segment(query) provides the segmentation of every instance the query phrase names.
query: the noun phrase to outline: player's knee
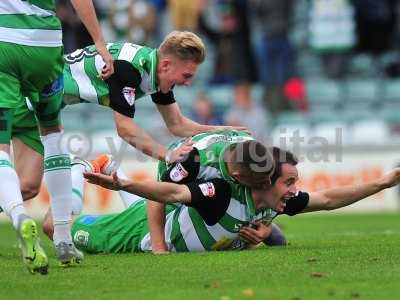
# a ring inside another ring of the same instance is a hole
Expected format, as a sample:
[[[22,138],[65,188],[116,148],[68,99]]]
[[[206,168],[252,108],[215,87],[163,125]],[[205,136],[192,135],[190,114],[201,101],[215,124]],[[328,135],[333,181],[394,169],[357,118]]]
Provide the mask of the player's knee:
[[[54,125],[56,126],[49,127],[41,126],[40,128],[40,132],[42,136],[48,136],[46,135],[57,133],[61,133],[62,131],[62,126],[60,125]]]
[[[40,190],[40,182],[38,183],[33,183],[25,181],[21,181],[21,190],[24,201],[31,199],[35,197],[39,194]]]

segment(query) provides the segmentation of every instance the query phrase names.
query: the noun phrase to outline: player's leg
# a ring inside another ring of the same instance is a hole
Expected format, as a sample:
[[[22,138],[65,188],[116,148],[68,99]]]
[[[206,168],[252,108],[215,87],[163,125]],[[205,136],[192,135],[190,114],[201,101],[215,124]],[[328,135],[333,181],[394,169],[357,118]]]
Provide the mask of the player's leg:
[[[38,195],[41,185],[43,174],[43,156],[39,153],[23,142],[17,138],[13,138],[13,146],[14,162],[16,171],[20,180],[22,194],[24,201],[31,199]]]
[[[22,194],[24,201],[34,198],[39,193],[43,175],[43,156],[44,152],[40,137],[36,119],[33,111],[28,109],[28,107],[25,102],[21,102],[20,104],[14,112],[14,116],[12,128],[12,140],[14,163],[16,171],[20,180]]]
[[[10,160],[10,146],[12,122],[14,110],[22,99],[19,80],[14,72],[19,64],[19,58],[18,48],[11,44],[5,43],[0,43],[0,179],[0,205],[11,219],[14,227],[16,228],[21,244],[23,260],[30,272],[34,272],[47,273],[48,263],[47,257],[40,246],[37,227],[34,221],[28,217],[24,209],[19,180]]]
[[[135,205],[138,201],[141,201],[142,197],[139,196],[134,194],[119,190],[119,195],[124,204],[125,208],[128,208]],[[125,180],[129,179],[122,169],[123,168],[118,168],[117,173],[118,177]]]
[[[0,125],[0,205],[8,216],[10,217],[13,225],[19,235],[23,249],[23,254],[24,262],[27,264],[29,271],[34,272],[36,268],[28,261],[35,258],[35,254],[34,248],[37,240],[37,231],[36,224],[28,217],[24,207],[20,187],[19,179],[10,159],[10,145],[11,131],[12,109],[4,109],[0,108],[0,122],[4,127]],[[47,258],[44,254],[43,258],[44,262],[42,267],[47,269]]]
[[[93,167],[95,171],[100,172],[107,175],[111,175],[112,172],[116,171],[119,178],[124,179],[129,179],[122,169],[117,164],[111,155],[106,154],[102,154],[95,159],[90,162]],[[123,191],[118,191],[125,208],[129,208],[130,207],[142,199],[142,197]]]
[[[42,141],[45,150],[44,157],[44,174],[47,187],[51,201],[51,213],[47,213],[47,220],[52,220],[53,226],[53,234],[52,239],[55,246],[57,256],[62,266],[67,266],[73,263],[80,263],[83,259],[83,255],[80,251],[76,249],[72,241],[71,231],[72,215],[72,202],[73,196],[71,172],[71,163],[68,153],[59,148],[62,135],[61,128],[42,127]]]
[[[73,158],[71,165],[72,187],[72,216],[76,216],[80,215],[83,207],[84,185],[84,181],[83,172],[87,171],[91,171],[91,169],[87,169],[85,165],[86,161],[78,158]],[[49,239],[53,240],[54,227],[52,214],[50,208],[46,214],[44,218],[43,225],[43,230],[45,234],[49,237]]]
[[[140,242],[148,231],[147,226],[146,200],[142,199],[133,206],[118,214],[106,215],[85,215],[81,216],[74,221],[72,228],[73,241],[78,248],[89,253],[125,253],[141,251]]]
[[[82,258],[73,245],[70,232],[71,222],[71,207],[72,187],[69,155],[60,147],[62,131],[61,128],[60,116],[63,88],[63,82],[62,71],[63,67],[62,48],[46,48],[41,50],[41,54],[46,58],[40,59],[36,59],[32,65],[35,70],[31,72],[27,79],[35,88],[36,93],[31,93],[35,114],[40,126],[41,137],[44,148],[44,175],[47,187],[50,197],[50,201],[54,225],[54,234],[53,238],[57,256],[63,265],[68,265]],[[46,72],[41,72],[41,70],[46,70]]]
[[[145,200],[134,195],[128,194],[135,201],[130,201],[131,207],[119,214],[103,215],[84,215],[77,218],[73,223],[72,229],[73,243],[80,249],[89,253],[115,253],[140,251],[140,242],[146,232],[146,224],[147,218],[145,206]],[[103,155],[92,161],[87,161],[76,157],[72,159],[72,173],[73,191],[75,199],[74,215],[82,209],[82,201],[84,190],[84,184],[83,171],[111,173],[114,169],[114,164],[111,158]],[[51,219],[51,213],[47,212],[43,227],[46,234],[50,237],[53,229]]]
[[[13,150],[14,166],[20,181],[20,187],[24,201],[34,198],[39,193],[43,175],[43,147],[40,139],[39,132],[33,112],[29,110],[25,104],[23,102],[14,112],[12,128],[12,146]],[[0,212],[2,212],[2,208],[0,206]]]

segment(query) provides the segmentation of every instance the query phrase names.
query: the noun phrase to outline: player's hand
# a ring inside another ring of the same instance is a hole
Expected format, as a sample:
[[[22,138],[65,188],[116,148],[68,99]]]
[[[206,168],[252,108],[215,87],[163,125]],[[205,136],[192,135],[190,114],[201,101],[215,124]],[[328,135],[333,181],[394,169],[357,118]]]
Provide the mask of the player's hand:
[[[156,243],[158,244],[152,243],[152,253],[155,255],[162,255],[169,254],[168,248],[165,242],[161,242],[163,243]]]
[[[383,188],[389,188],[394,186],[400,183],[400,168],[395,168],[384,176],[381,181],[381,184]]]
[[[266,239],[271,235],[272,229],[271,225],[266,225],[260,222],[255,222],[257,223],[252,223],[251,226],[244,226],[240,229],[239,233],[239,237],[244,241],[251,245],[257,245]]]
[[[105,65],[102,70],[101,78],[104,80],[110,77],[114,72],[113,59],[111,55],[107,49],[104,43],[96,43],[95,45],[98,53],[102,58],[105,64]]]
[[[246,127],[242,126],[214,126],[214,129],[212,130],[233,130],[242,131],[247,133],[251,135],[252,134],[250,130]]]
[[[174,163],[175,162],[182,161],[188,153],[189,153],[193,150],[193,146],[194,142],[190,139],[189,139],[179,147],[176,149],[172,151],[170,150],[167,152],[166,159],[165,159],[168,164]]]
[[[94,184],[99,185],[107,189],[113,190],[117,190],[115,191],[121,190],[122,186],[121,180],[118,177],[116,172],[112,172],[111,176],[98,173],[84,172],[83,174],[84,178],[86,178],[88,182]]]

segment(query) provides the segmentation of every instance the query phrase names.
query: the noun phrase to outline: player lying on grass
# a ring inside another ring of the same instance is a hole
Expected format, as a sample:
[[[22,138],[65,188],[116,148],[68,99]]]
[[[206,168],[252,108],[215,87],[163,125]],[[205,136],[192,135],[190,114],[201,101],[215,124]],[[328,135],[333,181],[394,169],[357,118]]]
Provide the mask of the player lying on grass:
[[[97,173],[84,173],[90,182],[115,190],[119,190],[128,208],[120,214],[100,215],[83,215],[74,222],[72,231],[75,245],[85,251],[92,253],[115,253],[152,250],[146,214],[147,202],[137,196],[128,194],[139,194],[155,201],[166,203],[182,203],[183,205],[167,205],[167,214],[165,226],[165,240],[170,251],[198,251],[243,249],[265,240],[271,234],[271,221],[280,214],[296,215],[294,214],[323,210],[331,210],[349,205],[399,183],[400,179],[400,169],[395,169],[381,178],[370,183],[335,188],[309,193],[297,191],[296,184],[298,180],[297,161],[292,154],[274,147],[273,154],[276,161],[276,165],[271,184],[266,190],[250,190],[244,187],[233,189],[226,181],[219,178],[208,180],[198,180],[184,184],[149,181],[143,182],[133,182],[127,179],[118,171],[109,176]],[[50,226],[45,229],[51,231]]]
[[[159,169],[161,177],[162,172],[169,171],[170,179],[166,178],[162,180],[172,180],[178,182],[192,181],[197,177],[205,179],[220,177],[228,181],[234,186],[238,186],[237,181],[246,184],[251,184],[254,186],[261,186],[266,185],[273,170],[273,160],[271,155],[263,145],[256,141],[248,133],[232,130],[230,131],[220,131],[212,132],[196,135],[191,138],[194,143],[195,151],[191,153],[184,163],[176,163],[171,165],[169,170],[166,169],[165,161],[160,163]],[[184,143],[184,139],[173,144],[170,149],[174,149]],[[251,168],[254,165],[258,169],[254,172]]]
[[[100,216],[86,216],[80,217],[74,223],[72,231],[74,238],[75,244],[80,244],[86,252],[95,253],[103,252],[114,253],[140,251],[151,251],[150,235],[148,230],[146,209],[148,201],[132,194],[120,191],[120,195],[127,209],[120,214],[112,214]],[[106,173],[111,173],[113,164],[110,160],[108,156],[103,156],[90,163],[81,161],[73,165],[72,170],[75,185],[73,189],[78,189],[83,193],[83,171],[91,169],[101,170]],[[208,198],[213,199],[213,192],[219,192],[219,183],[226,181],[222,179],[216,179],[212,181],[199,181],[206,185],[211,184],[209,192],[203,186],[203,193],[209,193]],[[204,207],[203,212],[207,214],[205,210],[209,210],[209,215],[203,217],[207,218],[207,222],[214,222],[219,218],[218,215],[224,214],[224,203],[217,211],[212,211],[215,207]],[[166,209],[172,213],[167,215],[172,217],[174,213],[178,214],[184,206],[170,205]],[[47,220],[44,224],[44,229],[47,235],[51,238],[52,223]],[[179,234],[182,239],[181,231],[174,231],[175,224],[176,220],[170,223],[172,232],[166,234]],[[213,250],[204,248],[192,249],[196,245],[191,245],[191,250],[196,251]],[[238,166],[230,162],[226,165],[237,170]],[[81,224],[90,225],[94,225],[94,227],[86,228],[81,227]],[[118,173],[121,178],[127,178],[119,169]],[[274,230],[279,236],[279,228],[274,226]],[[201,191],[198,189],[199,199],[201,199]],[[186,251],[188,250],[178,248],[178,251]],[[160,190],[161,194],[167,190]],[[103,228],[104,230],[105,235],[102,235]],[[172,198],[171,203],[176,201]],[[275,242],[270,239],[269,243]],[[217,245],[215,250],[219,249]],[[225,188],[223,184],[221,188]],[[217,198],[214,199],[217,203]]]
[[[219,178],[224,178],[233,184],[239,183],[253,187],[259,187],[266,185],[273,170],[273,158],[264,146],[247,133],[242,131],[230,130],[225,130],[221,131],[212,131],[196,135],[190,138],[190,140],[194,147],[186,157],[184,162],[167,164],[165,161],[160,161],[159,166],[160,171],[159,178],[164,181],[172,181],[178,183],[182,183],[192,181],[196,178],[203,179]],[[165,216],[163,208],[154,205],[149,209],[149,213],[156,212],[149,216],[149,220],[159,218]],[[182,139],[170,145],[170,151],[174,151],[186,145],[186,139]],[[74,194],[72,199],[73,203],[73,207],[80,207],[82,201],[80,195],[73,188]],[[162,222],[150,222],[151,226],[162,232],[162,236],[161,240],[164,240],[163,235],[163,227]],[[47,213],[45,219],[46,224],[51,215]],[[252,164],[257,168],[255,173],[251,168]],[[167,172],[169,175],[164,177],[160,172]],[[230,174],[228,174],[228,164],[230,169]],[[226,165],[225,161],[232,161]],[[157,247],[154,247],[155,251],[158,251]]]

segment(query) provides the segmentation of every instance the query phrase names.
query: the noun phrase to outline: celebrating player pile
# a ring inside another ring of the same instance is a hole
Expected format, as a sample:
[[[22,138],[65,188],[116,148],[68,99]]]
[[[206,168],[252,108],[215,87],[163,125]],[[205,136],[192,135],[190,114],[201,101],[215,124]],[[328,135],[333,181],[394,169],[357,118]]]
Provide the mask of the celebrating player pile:
[[[4,144],[1,154],[4,175],[9,179],[3,183],[5,188],[9,181],[13,181],[12,195],[0,186],[0,191],[8,194],[1,198],[10,199],[10,204],[1,199],[0,205],[19,227],[19,215],[24,215],[18,181],[14,170],[10,167],[9,142],[12,137],[15,156],[15,167],[21,182],[22,199],[28,200],[38,193],[41,182],[44,156],[44,171],[51,198],[51,204],[54,226],[54,241],[58,258],[64,266],[76,261],[81,261],[83,256],[72,244],[70,230],[72,199],[77,196],[72,193],[70,174],[70,158],[59,148],[61,131],[59,113],[62,106],[82,102],[89,102],[110,107],[113,111],[118,134],[128,143],[149,155],[162,160],[175,161],[191,150],[190,143],[174,151],[167,152],[165,147],[157,143],[143,130],[132,121],[135,111],[135,100],[150,94],[170,131],[175,135],[185,137],[201,132],[224,128],[222,127],[201,125],[184,117],[175,101],[172,89],[176,85],[189,85],[205,55],[204,45],[198,36],[189,32],[172,32],[165,39],[158,49],[126,43],[111,43],[106,46],[111,55],[100,45],[103,38],[94,38],[96,44],[66,55],[63,75],[59,75],[64,63],[60,57],[61,47],[56,48],[54,63],[50,58],[51,51],[61,42],[48,40],[53,35],[43,36],[37,45],[50,48],[41,48],[36,66],[36,58],[31,57],[24,65],[41,69],[42,73],[29,77],[33,81],[39,78],[47,79],[43,74],[47,72],[53,79],[50,85],[30,89],[35,82],[14,89],[12,76],[4,73],[7,79],[2,90],[6,95],[5,99],[12,99],[12,105],[1,111],[1,117],[5,123],[4,129],[5,133],[0,142]],[[46,8],[54,9],[52,1],[34,1],[44,6],[37,6],[25,1],[17,1],[12,3],[7,1],[0,6],[7,13],[22,13],[14,20],[18,25],[18,18],[30,18],[23,15],[32,15],[32,26],[40,26],[45,29],[45,24],[50,24],[54,14],[50,11],[46,12]],[[30,220],[33,241],[37,244],[36,225]],[[50,26],[55,31],[54,36],[60,37],[59,25],[57,20]],[[50,63],[57,65],[56,71],[52,73],[44,67]],[[40,120],[43,148],[36,123],[36,118]],[[6,23],[15,16],[1,15],[0,20]],[[3,43],[5,56],[11,51],[8,43]],[[9,61],[3,60],[4,69],[11,70]],[[9,42],[8,37],[0,31],[0,39]],[[31,110],[25,105],[25,97],[29,97]],[[43,24],[39,25],[35,24],[37,18],[43,18]],[[47,259],[43,251],[41,251],[45,263],[39,265],[47,265]],[[17,29],[15,41],[22,31]],[[55,74],[59,77],[54,82]],[[3,29],[7,34],[11,31]],[[30,39],[26,44],[31,45]]]
[[[113,172],[111,159],[104,156],[91,164],[82,162],[73,166],[73,173],[83,181],[82,172],[89,171],[95,166],[111,176],[98,173],[83,173],[90,182],[119,191],[127,209],[123,213],[98,216],[84,215],[75,220],[72,228],[75,245],[85,251],[92,253],[112,253],[146,251],[160,252],[160,248],[156,249],[151,245],[165,243],[165,250],[174,251],[200,251],[244,249],[264,241],[277,245],[285,244],[285,240],[277,228],[272,226],[271,221],[281,214],[293,215],[301,213],[323,210],[331,210],[349,205],[387,188],[397,185],[400,181],[400,169],[396,169],[374,182],[359,185],[339,187],[311,193],[297,191],[296,184],[298,180],[297,161],[293,154],[275,147],[271,149],[272,157],[268,150],[246,134],[234,131],[218,131],[194,136],[194,148],[185,161],[170,164],[167,169],[162,161],[158,167],[159,177],[164,183],[151,180],[143,182],[133,182],[127,179],[121,171]],[[161,227],[163,233],[161,242],[153,240],[161,237],[151,234],[159,229],[149,228],[155,220],[145,216],[152,202],[134,195],[139,195],[161,203],[167,203],[165,226]],[[244,185],[262,178],[271,184],[259,184],[254,188],[249,188]],[[45,230],[51,236],[51,223],[47,223]],[[171,146],[178,146],[179,142]],[[83,186],[82,182],[77,186]]]

